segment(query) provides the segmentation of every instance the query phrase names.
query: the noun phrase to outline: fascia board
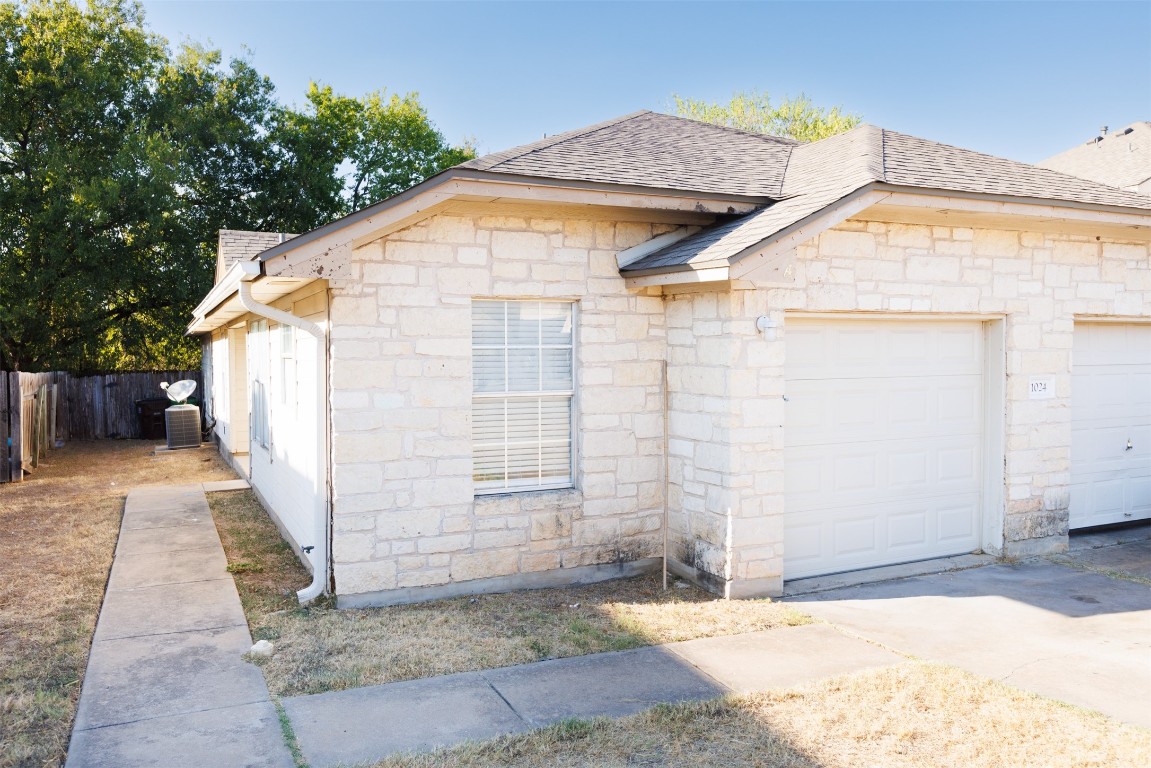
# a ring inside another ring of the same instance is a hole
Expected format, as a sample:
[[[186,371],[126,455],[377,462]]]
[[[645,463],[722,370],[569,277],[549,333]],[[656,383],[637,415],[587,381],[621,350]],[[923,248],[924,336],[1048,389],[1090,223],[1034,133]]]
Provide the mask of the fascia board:
[[[276,275],[291,266],[350,244],[361,244],[413,224],[433,214],[438,207],[458,197],[599,206],[609,206],[722,215],[739,215],[759,209],[771,202],[769,198],[690,192],[621,185],[515,176],[460,169],[442,174],[393,197],[268,249],[259,255],[267,275]]]

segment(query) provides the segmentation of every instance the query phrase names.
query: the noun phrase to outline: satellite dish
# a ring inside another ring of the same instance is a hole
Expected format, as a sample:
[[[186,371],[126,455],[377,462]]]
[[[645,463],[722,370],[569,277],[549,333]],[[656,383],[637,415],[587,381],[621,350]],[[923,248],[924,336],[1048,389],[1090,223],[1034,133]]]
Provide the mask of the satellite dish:
[[[160,384],[161,388],[165,390],[168,398],[172,401],[178,404],[184,404],[189,397],[193,394],[197,386],[195,380],[181,380],[169,385],[166,381]]]

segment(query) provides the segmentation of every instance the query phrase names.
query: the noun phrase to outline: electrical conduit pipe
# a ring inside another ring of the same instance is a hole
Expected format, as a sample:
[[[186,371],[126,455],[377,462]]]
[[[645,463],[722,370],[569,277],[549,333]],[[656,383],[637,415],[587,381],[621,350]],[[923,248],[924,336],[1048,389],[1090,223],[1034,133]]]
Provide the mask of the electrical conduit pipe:
[[[324,398],[326,390],[327,354],[326,331],[318,324],[256,301],[251,293],[251,280],[255,279],[256,275],[245,275],[239,284],[238,295],[241,306],[252,313],[270,320],[297,328],[313,337],[317,346],[316,364],[317,378],[317,470],[315,474],[315,498],[319,501],[320,511],[315,529],[316,542],[313,546],[316,556],[313,562],[313,578],[310,585],[296,593],[301,606],[324,594],[327,586],[329,569],[329,549],[328,478],[329,466],[327,453],[328,437]]]

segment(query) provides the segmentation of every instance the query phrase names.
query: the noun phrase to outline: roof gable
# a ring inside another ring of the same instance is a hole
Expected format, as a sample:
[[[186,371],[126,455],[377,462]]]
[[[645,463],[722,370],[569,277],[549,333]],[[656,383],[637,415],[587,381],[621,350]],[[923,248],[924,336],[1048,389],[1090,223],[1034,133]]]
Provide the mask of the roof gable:
[[[466,162],[460,167],[502,174],[574,180],[678,190],[778,198],[791,151],[799,143],[791,139],[767,136],[657,113],[644,111]]]

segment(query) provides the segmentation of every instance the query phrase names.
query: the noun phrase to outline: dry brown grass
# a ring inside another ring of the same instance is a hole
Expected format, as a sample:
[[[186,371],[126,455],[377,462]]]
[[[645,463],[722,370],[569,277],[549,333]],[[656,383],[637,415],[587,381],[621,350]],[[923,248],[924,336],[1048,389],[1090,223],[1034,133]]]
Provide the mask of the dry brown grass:
[[[235,476],[211,449],[174,452],[161,458],[153,457],[154,442],[109,440],[71,443],[53,452],[25,482],[0,485],[0,536],[8,545],[0,561],[0,578],[6,586],[0,597],[0,766],[56,766],[64,757],[94,627],[108,576],[126,494],[134,485],[175,484],[227,479]]]
[[[538,731],[421,755],[396,756],[377,763],[375,768],[478,768],[544,766],[563,768],[582,766],[760,766],[775,768],[920,768],[1144,768],[1151,753],[1151,732],[1039,697],[944,666],[915,663],[855,674],[791,690],[658,708],[621,720],[569,721]]]
[[[359,610],[301,609],[248,617],[255,637],[277,641],[275,657],[258,660],[273,693],[284,697],[491,668],[690,639],[740,633],[806,623],[809,619],[788,606],[766,600],[724,601],[695,588],[662,590],[658,575],[563,589],[549,589],[452,599],[413,605]]]
[[[311,583],[310,575],[297,558],[289,544],[283,539],[252,490],[213,493],[208,496],[209,505],[228,560],[228,569],[234,579],[245,612],[252,624],[252,617],[263,617],[270,613],[299,608],[295,592]]]

